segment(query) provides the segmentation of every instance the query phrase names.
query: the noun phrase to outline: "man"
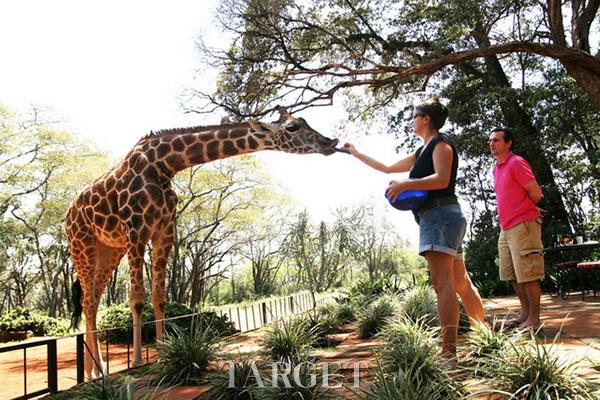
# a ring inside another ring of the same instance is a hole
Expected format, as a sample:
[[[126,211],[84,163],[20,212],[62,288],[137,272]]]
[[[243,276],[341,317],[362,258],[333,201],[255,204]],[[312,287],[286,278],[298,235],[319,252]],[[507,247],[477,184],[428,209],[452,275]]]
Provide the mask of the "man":
[[[506,323],[504,328],[527,328],[538,329],[540,325],[540,304],[541,290],[540,281],[544,276],[544,261],[542,250],[540,209],[535,206],[543,196],[530,165],[521,157],[512,153],[511,149],[514,145],[514,139],[509,129],[499,128],[493,130],[489,137],[490,150],[497,160],[493,170],[495,191],[497,198],[497,208],[501,230],[498,242],[500,279],[511,282],[518,296],[521,306],[520,314],[516,319]]]

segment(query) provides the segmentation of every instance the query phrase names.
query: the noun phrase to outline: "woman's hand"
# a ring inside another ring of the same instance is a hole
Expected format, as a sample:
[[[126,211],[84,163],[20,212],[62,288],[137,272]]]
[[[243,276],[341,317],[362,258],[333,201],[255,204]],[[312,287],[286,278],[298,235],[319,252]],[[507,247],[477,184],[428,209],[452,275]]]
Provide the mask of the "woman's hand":
[[[350,153],[351,154],[356,157],[358,155],[358,151],[356,149],[353,144],[349,143],[345,143],[343,146],[343,148],[349,151]]]
[[[409,189],[410,180],[392,180],[389,184],[388,188],[386,189],[386,193],[388,197],[392,199],[392,201],[395,201],[398,196],[403,192]]]

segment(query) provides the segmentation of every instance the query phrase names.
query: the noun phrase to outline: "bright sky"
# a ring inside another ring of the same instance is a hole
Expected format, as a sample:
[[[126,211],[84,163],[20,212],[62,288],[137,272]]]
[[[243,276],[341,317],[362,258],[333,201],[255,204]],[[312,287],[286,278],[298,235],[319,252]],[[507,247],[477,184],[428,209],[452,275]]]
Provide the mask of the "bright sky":
[[[27,111],[31,105],[47,107],[66,121],[70,130],[108,151],[116,159],[124,155],[137,140],[151,130],[219,123],[220,116],[211,117],[183,114],[179,105],[183,90],[192,87],[213,88],[215,75],[212,71],[199,72],[200,64],[194,42],[201,33],[209,45],[220,44],[223,34],[215,29],[214,14],[215,0],[143,1],[116,1],[90,2],[58,0],[22,0],[0,2],[0,103],[20,111]],[[334,207],[373,201],[394,225],[402,236],[417,245],[417,227],[410,212],[400,212],[388,207],[383,195],[389,180],[395,178],[370,169],[352,157],[341,153],[326,157],[319,155],[298,156],[276,152],[256,153],[277,180],[283,181],[299,204],[307,208],[314,220],[329,219]],[[394,151],[395,145],[389,137],[367,136],[351,129],[339,135],[342,142],[351,141],[362,151],[384,162],[394,162],[398,157]],[[315,129],[330,137],[335,136],[333,128],[339,118],[335,108],[301,113]]]

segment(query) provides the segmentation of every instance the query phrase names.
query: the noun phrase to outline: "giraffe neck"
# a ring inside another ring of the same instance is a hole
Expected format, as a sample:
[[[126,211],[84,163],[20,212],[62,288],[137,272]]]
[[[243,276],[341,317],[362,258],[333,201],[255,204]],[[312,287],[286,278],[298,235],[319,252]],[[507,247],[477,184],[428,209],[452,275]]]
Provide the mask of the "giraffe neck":
[[[204,127],[192,132],[172,133],[150,139],[153,147],[156,152],[156,162],[162,162],[161,169],[172,178],[178,172],[196,165],[230,157],[265,150],[275,149],[276,147],[270,137],[270,133],[263,125],[253,122],[247,122],[230,126],[226,125],[214,127]]]

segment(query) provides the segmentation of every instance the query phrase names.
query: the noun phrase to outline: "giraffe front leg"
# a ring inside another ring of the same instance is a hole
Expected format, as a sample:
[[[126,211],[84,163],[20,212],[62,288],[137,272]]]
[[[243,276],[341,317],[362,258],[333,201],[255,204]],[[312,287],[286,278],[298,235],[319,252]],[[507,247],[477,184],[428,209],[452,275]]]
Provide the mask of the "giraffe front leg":
[[[165,287],[166,271],[168,256],[172,247],[174,236],[171,229],[167,234],[163,232],[152,239],[152,252],[153,256],[152,275],[152,300],[156,325],[156,342],[162,343],[164,336],[164,325],[166,293]]]
[[[145,303],[145,292],[143,280],[143,273],[144,263],[143,259],[144,251],[144,245],[140,244],[131,247],[128,254],[130,269],[131,289],[129,299],[129,304],[133,319],[133,355],[132,368],[143,365],[142,356],[142,314]]]

